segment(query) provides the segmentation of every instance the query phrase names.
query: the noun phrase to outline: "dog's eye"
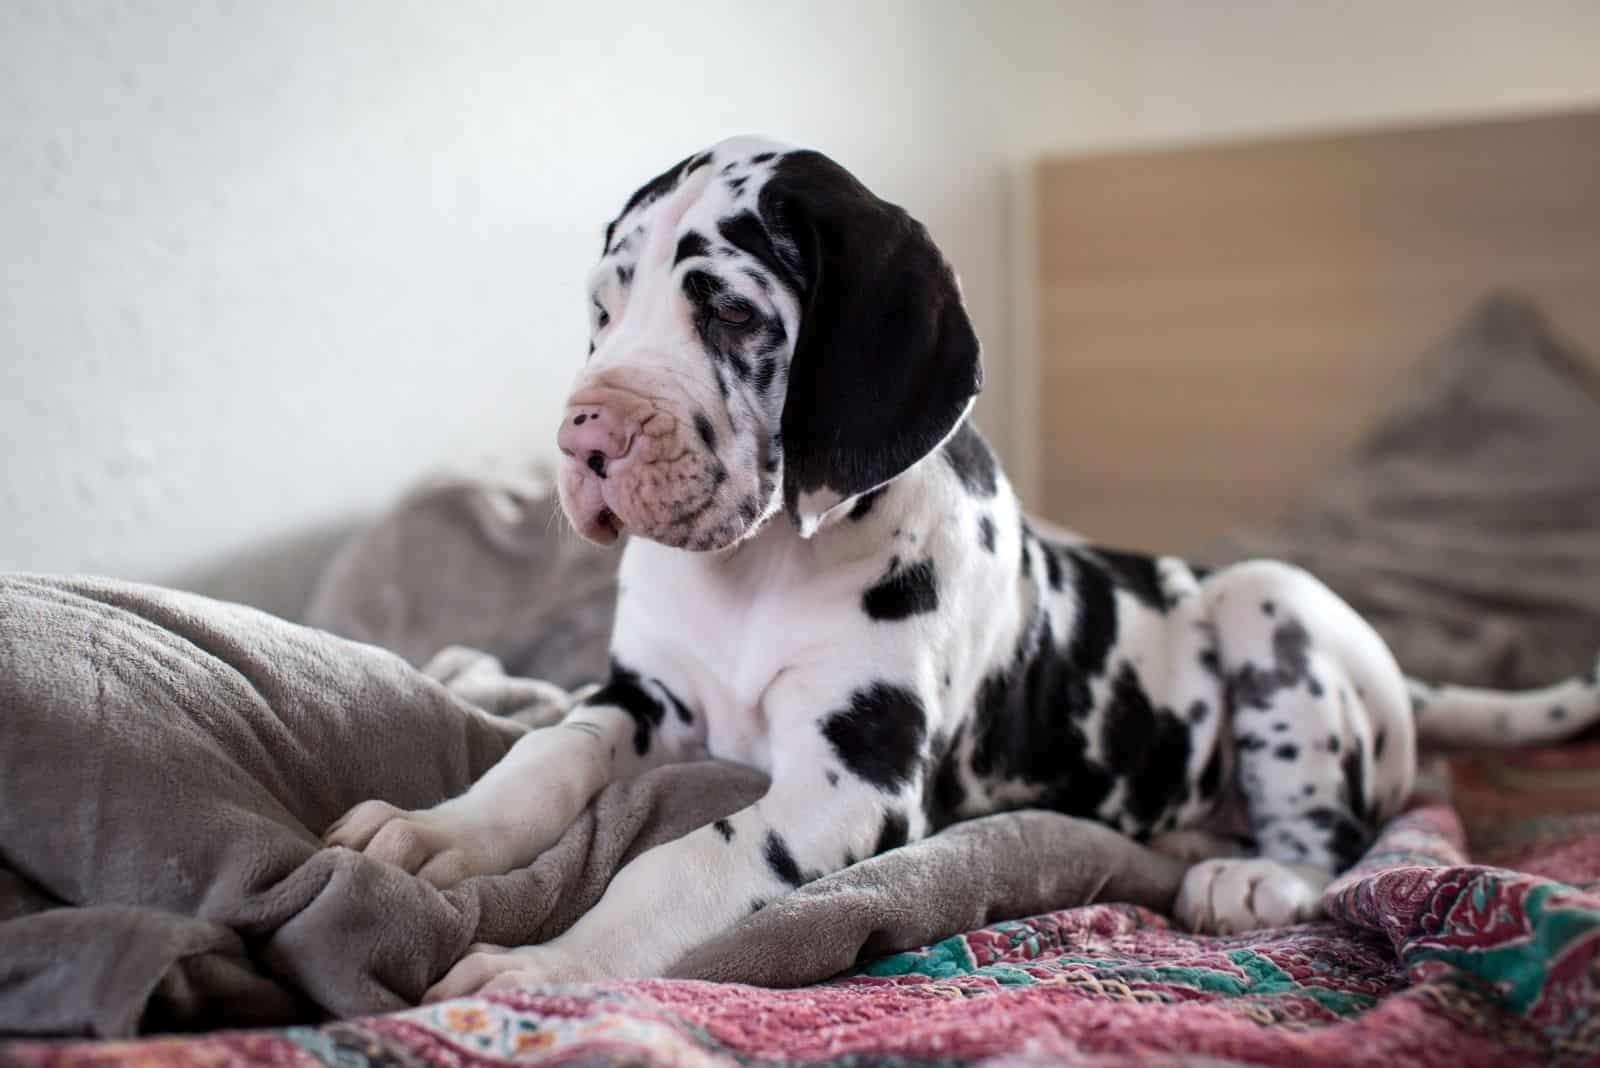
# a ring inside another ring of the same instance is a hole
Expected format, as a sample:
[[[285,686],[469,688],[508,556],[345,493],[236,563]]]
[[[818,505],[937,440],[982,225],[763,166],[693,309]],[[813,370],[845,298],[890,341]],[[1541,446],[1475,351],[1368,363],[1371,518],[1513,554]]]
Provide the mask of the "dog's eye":
[[[716,306],[714,314],[719,321],[731,325],[745,325],[752,319],[753,311],[747,304],[725,304]]]

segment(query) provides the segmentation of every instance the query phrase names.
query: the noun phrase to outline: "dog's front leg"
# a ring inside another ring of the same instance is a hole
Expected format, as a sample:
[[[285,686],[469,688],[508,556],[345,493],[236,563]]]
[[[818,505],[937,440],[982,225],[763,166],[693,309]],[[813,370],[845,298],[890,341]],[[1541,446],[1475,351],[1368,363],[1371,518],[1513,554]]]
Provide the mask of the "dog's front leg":
[[[325,833],[326,844],[351,848],[400,867],[442,888],[476,875],[502,873],[526,865],[558,840],[596,793],[609,783],[636,775],[652,767],[689,758],[703,749],[704,723],[658,681],[619,668],[604,687],[580,701],[558,724],[528,732],[468,792],[426,810],[407,811],[377,799],[356,805]]]
[[[903,843],[921,821],[910,813],[918,793],[915,763],[921,751],[907,752],[908,766],[888,775],[881,760],[871,766],[877,785],[852,772],[815,722],[773,740],[773,785],[760,802],[641,855],[618,872],[602,899],[565,933],[543,945],[512,950],[478,946],[427,993],[426,1000],[439,1000],[489,989],[543,983],[660,975],[681,956],[758,908],[806,882]]]

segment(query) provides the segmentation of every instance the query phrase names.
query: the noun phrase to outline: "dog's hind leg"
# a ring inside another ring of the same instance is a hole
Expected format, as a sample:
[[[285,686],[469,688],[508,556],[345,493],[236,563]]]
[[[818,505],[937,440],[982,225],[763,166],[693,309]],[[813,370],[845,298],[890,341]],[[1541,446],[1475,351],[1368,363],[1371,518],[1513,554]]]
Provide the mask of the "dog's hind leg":
[[[1393,741],[1398,752],[1385,753],[1391,728],[1404,724],[1403,687],[1397,666],[1364,622],[1308,575],[1282,565],[1243,565],[1214,596],[1213,615],[1224,645],[1223,666],[1236,759],[1236,781],[1257,846],[1254,858],[1206,859],[1188,872],[1176,905],[1180,920],[1196,930],[1230,933],[1303,921],[1319,914],[1321,892],[1335,875],[1357,861],[1375,834],[1377,820],[1393,809],[1410,778],[1396,769],[1403,760],[1409,767],[1409,734]]]
[[[1256,842],[1256,857],[1206,859],[1189,869],[1176,905],[1179,918],[1193,930],[1230,933],[1302,922],[1318,915],[1321,892],[1335,873],[1356,860],[1372,834],[1362,770],[1367,762],[1362,717],[1345,717],[1339,706],[1353,698],[1337,667],[1315,651],[1307,653],[1308,680],[1291,692],[1280,691],[1259,707],[1236,708],[1233,722],[1237,759],[1237,782]]]

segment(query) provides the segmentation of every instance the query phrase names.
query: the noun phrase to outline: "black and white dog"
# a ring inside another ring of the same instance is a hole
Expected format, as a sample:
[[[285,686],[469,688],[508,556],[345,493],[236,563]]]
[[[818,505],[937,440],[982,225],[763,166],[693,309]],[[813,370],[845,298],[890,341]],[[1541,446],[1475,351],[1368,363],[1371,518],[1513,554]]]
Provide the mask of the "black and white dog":
[[[467,794],[419,813],[366,801],[331,828],[327,840],[399,865],[440,886],[525,865],[554,842],[603,785],[661,764],[709,755],[766,769],[773,785],[757,804],[635,858],[572,929],[543,946],[470,953],[428,995],[435,999],[504,984],[650,975],[784,891],[967,817],[1032,805],[1095,819],[1193,860],[1176,911],[1195,930],[1234,932],[1311,917],[1330,877],[1353,861],[1412,788],[1417,741],[1510,745],[1565,736],[1600,718],[1600,677],[1515,696],[1409,683],[1373,629],[1311,575],[1281,563],[1252,561],[1213,572],[1043,536],[1032,529],[968,414],[982,381],[978,343],[953,274],[923,227],[821,154],[738,138],[684,161],[638,190],[609,228],[591,286],[592,342],[560,427],[562,507],[582,536],[608,544],[627,532],[610,680],[551,727],[530,732]],[[1247,832],[1247,855],[1217,856],[1215,831]]]

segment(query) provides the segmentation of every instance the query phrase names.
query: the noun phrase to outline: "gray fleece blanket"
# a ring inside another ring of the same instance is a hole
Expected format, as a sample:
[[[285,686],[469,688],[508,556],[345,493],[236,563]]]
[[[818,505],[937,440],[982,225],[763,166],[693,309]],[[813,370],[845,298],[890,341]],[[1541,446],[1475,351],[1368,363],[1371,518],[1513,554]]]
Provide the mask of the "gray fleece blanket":
[[[129,583],[0,575],[0,1030],[2,1034],[124,1036],[144,1031],[288,1023],[387,1011],[409,1005],[475,941],[532,944],[558,934],[597,899],[614,872],[636,854],[754,801],[767,783],[749,769],[708,762],[667,768],[607,789],[559,843],[527,869],[439,891],[412,876],[349,851],[321,848],[318,833],[350,805],[373,796],[407,807],[428,805],[462,790],[505,752],[522,731],[559,713],[564,695],[550,685],[503,677],[493,662],[458,650],[435,659],[430,676],[390,653],[234,605]],[[1022,812],[971,822],[810,884],[679,963],[676,975],[778,985],[816,982],[849,967],[859,956],[910,948],[999,919],[1108,898],[1166,908],[1182,867],[1099,827],[1050,813]]]

